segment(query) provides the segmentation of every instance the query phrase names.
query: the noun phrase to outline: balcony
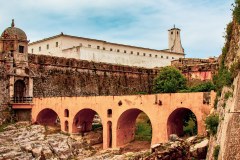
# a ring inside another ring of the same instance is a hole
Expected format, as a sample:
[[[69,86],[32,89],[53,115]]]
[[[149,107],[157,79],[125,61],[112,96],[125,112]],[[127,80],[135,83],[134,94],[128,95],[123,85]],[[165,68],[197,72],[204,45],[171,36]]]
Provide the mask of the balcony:
[[[31,109],[33,105],[32,101],[33,97],[12,97],[11,100],[12,108],[15,109]]]

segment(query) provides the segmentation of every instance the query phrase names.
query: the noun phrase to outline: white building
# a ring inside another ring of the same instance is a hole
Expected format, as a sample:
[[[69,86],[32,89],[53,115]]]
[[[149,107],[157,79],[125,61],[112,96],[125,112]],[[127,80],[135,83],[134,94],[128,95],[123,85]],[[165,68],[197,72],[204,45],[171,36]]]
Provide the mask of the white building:
[[[159,50],[146,48],[127,45],[108,42],[101,40],[80,37],[68,35],[62,33],[58,35],[40,40],[35,42],[30,43],[28,47],[30,53],[34,54],[43,55],[47,55],[61,57],[72,58],[91,61],[108,63],[125,65],[143,67],[148,68],[161,67],[171,65],[171,61],[181,58],[184,58],[184,50],[181,44],[180,33],[180,29],[174,27],[168,31],[169,33],[169,48],[165,50]]]

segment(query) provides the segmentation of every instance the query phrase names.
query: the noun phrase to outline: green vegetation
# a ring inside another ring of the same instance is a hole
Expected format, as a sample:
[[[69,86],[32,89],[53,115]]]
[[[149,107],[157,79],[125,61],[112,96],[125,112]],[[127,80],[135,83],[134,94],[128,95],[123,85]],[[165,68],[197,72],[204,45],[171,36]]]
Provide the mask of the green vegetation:
[[[219,122],[219,116],[217,114],[213,114],[211,115],[210,115],[207,117],[205,121],[206,127],[209,131],[211,135],[215,135],[217,132],[217,130]]]
[[[174,93],[180,90],[186,89],[186,81],[187,81],[185,77],[183,76],[179,70],[173,67],[168,66],[161,69],[160,72],[154,81],[154,88],[153,88],[155,93]]]
[[[5,123],[1,125],[0,126],[0,132],[6,131],[5,130],[5,128],[9,125],[14,123]]]
[[[210,92],[211,90],[215,90],[216,87],[215,86],[212,82],[208,81],[207,82],[203,82],[197,85],[190,88],[189,89],[190,92]]]
[[[216,146],[215,146],[213,154],[214,160],[218,160],[219,150],[220,152],[220,146],[218,145]]]
[[[236,20],[238,23],[239,25],[240,23],[240,0],[235,0],[235,3],[233,11],[233,15]]]
[[[233,79],[230,72],[225,68],[221,69],[220,69],[218,74],[214,76],[213,81],[216,86],[216,88],[218,96],[222,95],[221,94],[222,88],[225,86],[231,86]]]
[[[193,112],[189,111],[183,118],[183,128],[184,136],[190,136],[197,135],[197,122],[196,117]]]
[[[101,129],[102,129],[102,124],[100,123],[98,124],[93,124],[92,126],[92,130],[95,131]]]
[[[217,95],[214,101],[214,109],[217,109],[218,99]]]
[[[137,118],[136,123],[135,140],[144,141],[151,141],[152,135],[152,129],[150,121],[146,114],[145,115],[142,111],[142,114],[141,112]]]
[[[229,91],[226,93],[225,92],[224,98],[225,100],[230,99],[228,98],[233,96],[233,93]]]
[[[187,123],[187,124],[188,125],[184,126],[183,131],[184,131],[184,135],[192,136],[197,134],[197,130],[196,121],[195,121],[191,118]]]

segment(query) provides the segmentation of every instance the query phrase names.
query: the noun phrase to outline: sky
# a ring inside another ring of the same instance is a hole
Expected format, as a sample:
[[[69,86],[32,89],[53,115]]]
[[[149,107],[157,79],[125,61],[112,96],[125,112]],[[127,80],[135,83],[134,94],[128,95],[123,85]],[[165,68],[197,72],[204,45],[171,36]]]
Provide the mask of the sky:
[[[168,35],[167,31],[175,25],[181,29],[181,34],[182,44],[185,50],[186,57],[199,58],[206,58],[220,55],[225,40],[224,39],[226,24],[230,22],[232,18],[231,12],[233,0],[0,0],[0,32],[3,32],[5,28],[9,27],[11,23],[11,19],[15,19],[15,26],[25,31],[30,41],[31,42],[59,34],[62,32],[65,34],[108,41],[109,42],[131,45],[161,50],[168,48]]]

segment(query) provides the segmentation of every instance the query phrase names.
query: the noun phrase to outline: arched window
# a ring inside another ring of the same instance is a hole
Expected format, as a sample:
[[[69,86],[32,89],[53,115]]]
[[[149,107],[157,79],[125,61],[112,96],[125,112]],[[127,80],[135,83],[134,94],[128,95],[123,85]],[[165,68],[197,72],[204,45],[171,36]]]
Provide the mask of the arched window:
[[[68,121],[65,121],[65,131],[68,132],[69,130],[69,125]]]
[[[108,117],[112,117],[112,109],[108,109],[107,112]]]
[[[14,85],[14,97],[25,97],[25,88],[26,88],[25,84],[23,80],[17,80]]]

